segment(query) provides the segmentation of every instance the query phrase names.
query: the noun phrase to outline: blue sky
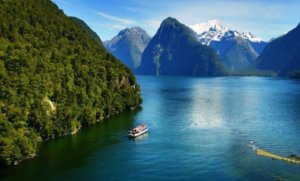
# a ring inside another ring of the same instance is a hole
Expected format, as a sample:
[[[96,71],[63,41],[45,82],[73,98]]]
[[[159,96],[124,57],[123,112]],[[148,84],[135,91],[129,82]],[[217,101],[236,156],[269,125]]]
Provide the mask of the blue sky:
[[[214,19],[220,20],[224,26],[241,31],[248,31],[265,40],[280,36],[297,26],[300,21],[300,0],[51,0],[55,3],[69,16],[75,16],[83,20],[100,36],[102,40],[106,40],[110,39],[114,36],[121,30],[127,27],[139,26],[147,31],[150,35],[154,35],[162,20],[170,16],[175,18],[186,25],[190,25]]]

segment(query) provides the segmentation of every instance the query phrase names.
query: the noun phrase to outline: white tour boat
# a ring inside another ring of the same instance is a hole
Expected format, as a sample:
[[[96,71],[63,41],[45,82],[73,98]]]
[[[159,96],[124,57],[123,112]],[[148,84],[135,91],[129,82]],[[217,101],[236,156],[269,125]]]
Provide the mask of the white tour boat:
[[[146,124],[143,124],[139,126],[134,128],[130,131],[129,130],[128,137],[133,138],[140,136],[148,132],[148,128]]]

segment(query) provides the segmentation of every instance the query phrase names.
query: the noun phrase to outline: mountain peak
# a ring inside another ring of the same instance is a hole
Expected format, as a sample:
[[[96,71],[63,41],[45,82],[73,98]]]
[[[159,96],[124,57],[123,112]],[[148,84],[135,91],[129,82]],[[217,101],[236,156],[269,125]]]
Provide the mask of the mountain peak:
[[[220,21],[216,19],[213,19],[206,22],[202,23],[199,23],[203,25],[201,26],[205,26],[210,28],[221,29],[225,28]]]
[[[146,31],[139,27],[131,27],[133,28],[128,28],[124,29],[118,33],[118,35],[107,41],[105,43],[106,48],[116,57],[119,59],[130,68],[133,70],[139,66],[140,66],[142,53],[148,44],[150,40],[150,36],[148,35]]]
[[[137,26],[130,28],[132,31],[145,31],[143,29]]]
[[[220,41],[223,37],[227,35],[231,38],[234,33],[232,30],[232,32],[228,32],[231,31],[227,28],[222,26],[220,21],[215,19],[214,19],[206,22],[200,23],[190,26],[190,28],[194,30],[197,34],[199,38],[199,41],[203,44],[208,45],[212,42],[210,41]]]
[[[146,33],[145,30],[142,29],[142,28],[135,26],[137,27],[126,28],[120,31],[119,34],[120,35],[122,35],[128,33]]]
[[[205,46],[200,44],[198,40],[195,32],[174,18],[169,17],[162,22],[161,25],[156,33],[149,43],[142,55],[142,62],[140,67],[137,72],[141,74],[158,75],[183,75],[206,76],[224,75],[226,72],[221,61],[214,50],[210,47]]]
[[[225,31],[228,29],[222,26],[220,21],[216,19],[212,19],[214,20],[210,20],[206,22],[200,23],[190,26],[197,34],[201,34],[205,32],[212,31],[210,30],[219,31]]]
[[[208,23],[215,24],[221,24],[221,22],[220,21],[216,19],[211,19],[213,20],[209,20]]]
[[[263,70],[268,70],[276,72],[279,76],[287,76],[291,73],[300,70],[300,56],[299,52],[300,48],[299,41],[300,43],[300,25],[297,26],[297,27],[291,30],[287,33],[278,37],[278,38],[272,40],[267,46],[260,56],[258,57],[257,62],[257,68]]]
[[[159,34],[171,34],[171,32],[175,32],[182,34],[182,32],[185,32],[185,34],[188,34],[193,36],[191,37],[197,41],[198,41],[198,38],[196,33],[189,27],[183,24],[176,19],[171,17],[169,17],[164,20],[163,21],[160,26],[157,32]]]
[[[161,24],[161,26],[163,26],[170,25],[168,26],[173,25],[180,24],[180,22],[176,19],[172,17],[169,17],[164,20],[163,21]]]
[[[200,23],[190,26],[194,31],[198,34],[200,42],[203,44],[209,45],[212,41],[220,41],[224,38],[229,39],[233,39],[238,37],[241,38],[245,39],[251,42],[261,42],[263,41],[259,38],[254,36],[249,32],[239,32],[230,28],[223,26],[219,20],[214,19],[206,22]]]
[[[252,42],[262,42],[262,39],[259,38],[254,36],[251,32],[242,32],[241,34],[244,39],[247,39]]]

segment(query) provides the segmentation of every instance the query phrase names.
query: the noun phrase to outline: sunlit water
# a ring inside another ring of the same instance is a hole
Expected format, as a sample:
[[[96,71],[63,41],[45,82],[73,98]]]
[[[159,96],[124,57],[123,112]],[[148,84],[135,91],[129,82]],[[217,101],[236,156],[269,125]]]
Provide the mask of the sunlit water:
[[[288,180],[300,180],[300,166],[266,158],[255,155],[253,148],[256,147],[285,156],[292,154],[300,155],[300,82],[288,79],[272,78],[244,77],[197,78],[189,77],[160,77],[138,76],[138,81],[142,88],[143,104],[141,110],[116,116],[103,123],[81,130],[78,134],[43,143],[38,157],[24,162],[15,168],[0,171],[1,180],[126,180],[275,180],[281,178]],[[147,123],[149,127],[149,133],[135,140],[129,140],[126,136],[128,130],[142,123]]]

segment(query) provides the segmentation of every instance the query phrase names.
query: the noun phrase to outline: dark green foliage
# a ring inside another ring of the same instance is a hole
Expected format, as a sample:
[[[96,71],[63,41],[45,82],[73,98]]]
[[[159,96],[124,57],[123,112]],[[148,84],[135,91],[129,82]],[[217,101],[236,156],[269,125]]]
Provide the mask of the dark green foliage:
[[[227,73],[221,61],[215,51],[211,47],[205,46],[199,43],[196,38],[196,35],[191,29],[180,23],[174,18],[168,18],[163,21],[160,27],[155,35],[151,40],[143,53],[142,58],[142,62],[141,66],[137,71],[138,74],[163,75],[173,75],[196,76],[211,76],[226,75]]]
[[[73,21],[82,27],[88,34],[102,46],[104,46],[101,39],[100,38],[86,23],[82,20],[76,17],[70,17]]]
[[[126,109],[137,107],[140,103],[139,87],[136,83],[135,78],[128,68],[117,60],[103,48],[101,44],[96,40],[80,25],[64,15],[50,0],[0,0],[0,121],[0,165],[13,165],[26,158],[36,155],[38,141],[50,139],[75,132],[82,126],[91,124],[97,121]]]

